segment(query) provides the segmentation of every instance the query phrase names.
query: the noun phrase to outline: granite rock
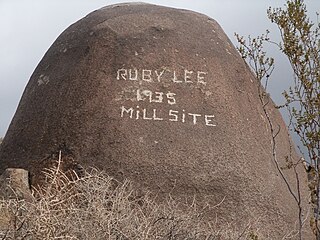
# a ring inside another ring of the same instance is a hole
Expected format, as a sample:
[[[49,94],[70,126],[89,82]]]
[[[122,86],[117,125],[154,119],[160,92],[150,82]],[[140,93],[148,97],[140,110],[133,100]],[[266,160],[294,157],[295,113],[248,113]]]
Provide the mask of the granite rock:
[[[104,170],[117,179],[127,178],[161,196],[171,194],[179,198],[198,198],[200,203],[220,204],[212,217],[223,223],[234,223],[244,228],[249,223],[255,223],[263,234],[279,239],[296,227],[297,207],[272,158],[271,137],[269,126],[258,97],[258,85],[248,67],[216,21],[204,15],[195,12],[140,3],[113,5],[94,11],[65,30],[51,46],[33,73],[25,90],[16,113],[0,148],[0,173],[9,167],[24,168],[31,172],[33,185],[37,183],[40,172],[52,163],[51,155],[61,151],[64,156],[69,156],[85,167],[93,166]],[[267,110],[275,127],[279,126],[280,132],[277,138],[277,155],[280,167],[284,167],[288,158],[298,161],[298,157],[292,150],[286,127],[279,112],[270,100]],[[296,195],[297,190],[293,170],[289,169],[283,171]],[[305,187],[301,186],[303,210],[306,214],[307,195]],[[304,176],[301,171],[301,181],[304,185]]]

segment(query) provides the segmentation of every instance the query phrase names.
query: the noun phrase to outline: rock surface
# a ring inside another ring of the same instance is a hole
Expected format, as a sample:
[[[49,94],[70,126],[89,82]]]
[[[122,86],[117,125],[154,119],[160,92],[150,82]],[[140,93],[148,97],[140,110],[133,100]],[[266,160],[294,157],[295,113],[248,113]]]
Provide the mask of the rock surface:
[[[257,85],[250,71],[218,24],[211,18],[194,12],[146,4],[121,4],[103,8],[90,14],[65,30],[48,50],[31,77],[8,131],[0,148],[0,172],[9,167],[21,167],[29,170],[33,176],[33,183],[37,184],[37,176],[43,168],[52,165],[51,155],[62,149],[63,155],[71,156],[84,166],[94,166],[105,170],[111,175],[119,179],[128,178],[162,196],[170,193],[178,197],[192,197],[196,195],[200,200],[214,205],[223,201],[215,211],[220,223],[234,223],[243,228],[249,223],[256,224],[262,234],[270,234],[271,239],[280,239],[297,225],[297,206],[280,176],[272,159],[270,130],[257,95]],[[270,102],[268,109],[275,125],[280,127],[280,133],[277,138],[277,155],[281,166],[285,166],[285,159],[290,156],[290,142],[287,131],[280,114]],[[284,171],[296,194],[295,181],[290,169]],[[295,162],[297,158],[296,153],[291,153]]]
[[[15,209],[14,206],[10,205],[10,199],[21,201],[19,200],[24,200],[30,202],[32,202],[34,198],[33,197],[30,189],[29,178],[29,174],[27,170],[21,169],[9,168],[4,171],[0,177],[0,201],[5,201],[0,203],[0,237],[4,237],[4,233],[11,228],[15,228],[14,220],[15,218],[14,214],[20,214],[24,210],[19,208]]]
[[[23,169],[9,168],[4,171],[0,177],[0,199],[14,199],[31,201],[33,199],[30,188],[29,179],[29,172]]]

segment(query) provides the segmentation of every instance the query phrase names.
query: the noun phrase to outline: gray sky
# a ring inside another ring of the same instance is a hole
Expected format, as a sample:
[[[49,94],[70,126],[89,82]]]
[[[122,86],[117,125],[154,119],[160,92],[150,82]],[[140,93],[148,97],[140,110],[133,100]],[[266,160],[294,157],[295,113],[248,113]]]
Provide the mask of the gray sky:
[[[0,136],[4,136],[10,122],[14,114],[24,89],[32,73],[47,50],[62,31],[72,24],[92,11],[104,6],[111,4],[129,1],[93,0],[13,0],[0,0],[0,105]],[[269,22],[266,16],[266,11],[269,6],[275,7],[284,6],[285,1],[279,0],[165,0],[145,0],[145,2],[174,7],[188,9],[203,13],[217,20],[232,41],[235,43],[234,31],[245,36],[250,35],[254,36],[264,33],[265,29],[271,30],[273,37],[277,38],[278,34],[276,27]],[[270,90],[273,98],[277,103],[281,103],[281,92],[288,87],[289,81],[291,77],[290,69],[286,59],[277,53],[274,47],[270,46],[270,54],[273,54],[277,61],[275,74],[270,86]],[[320,0],[307,0],[306,3],[311,16],[315,18],[315,11],[320,12]]]

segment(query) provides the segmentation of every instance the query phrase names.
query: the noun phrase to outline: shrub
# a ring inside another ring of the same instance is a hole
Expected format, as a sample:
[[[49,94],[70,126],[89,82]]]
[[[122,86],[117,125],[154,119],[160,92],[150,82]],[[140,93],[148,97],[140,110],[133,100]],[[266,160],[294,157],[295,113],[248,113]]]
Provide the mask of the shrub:
[[[75,174],[69,176],[59,171],[59,167],[46,170],[46,182],[43,187],[33,190],[34,200],[30,202],[13,199],[0,201],[0,213],[6,216],[9,224],[3,224],[1,229],[1,215],[0,219],[0,239],[115,239],[124,240],[173,239],[177,240],[182,239],[227,239],[258,239],[250,225],[243,229],[237,229],[231,225],[219,227],[214,223],[205,220],[204,214],[210,207],[201,208],[195,203],[189,205],[179,203],[169,196],[166,201],[160,203],[149,193],[142,193],[136,190],[131,182],[127,181],[121,183],[105,174],[94,169],[87,171],[81,179]]]

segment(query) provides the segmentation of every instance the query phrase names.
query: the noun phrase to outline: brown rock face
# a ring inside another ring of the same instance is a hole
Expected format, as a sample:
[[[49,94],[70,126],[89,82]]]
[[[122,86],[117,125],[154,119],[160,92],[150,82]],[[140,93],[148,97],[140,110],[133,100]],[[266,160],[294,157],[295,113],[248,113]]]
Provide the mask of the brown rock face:
[[[280,239],[297,225],[297,207],[278,171],[272,157],[270,130],[258,99],[257,86],[251,73],[218,24],[206,16],[197,13],[146,4],[125,4],[105,7],[88,15],[65,30],[49,49],[31,77],[9,129],[0,148],[0,172],[9,167],[20,167],[26,169],[36,176],[42,168],[49,165],[50,154],[62,150],[64,155],[72,155],[82,166],[94,166],[103,169],[116,178],[128,178],[160,195],[169,193],[181,197],[198,196],[203,202],[208,201],[212,204],[222,203],[216,210],[219,221],[245,227],[250,223],[260,226],[260,232],[271,235],[273,239]],[[285,166],[285,160],[290,154],[290,146],[287,131],[280,114],[271,105],[269,110],[275,126],[280,126],[280,133],[277,138],[277,156],[281,166]],[[296,194],[296,187],[291,170],[284,170]],[[293,160],[298,160],[293,153]]]

